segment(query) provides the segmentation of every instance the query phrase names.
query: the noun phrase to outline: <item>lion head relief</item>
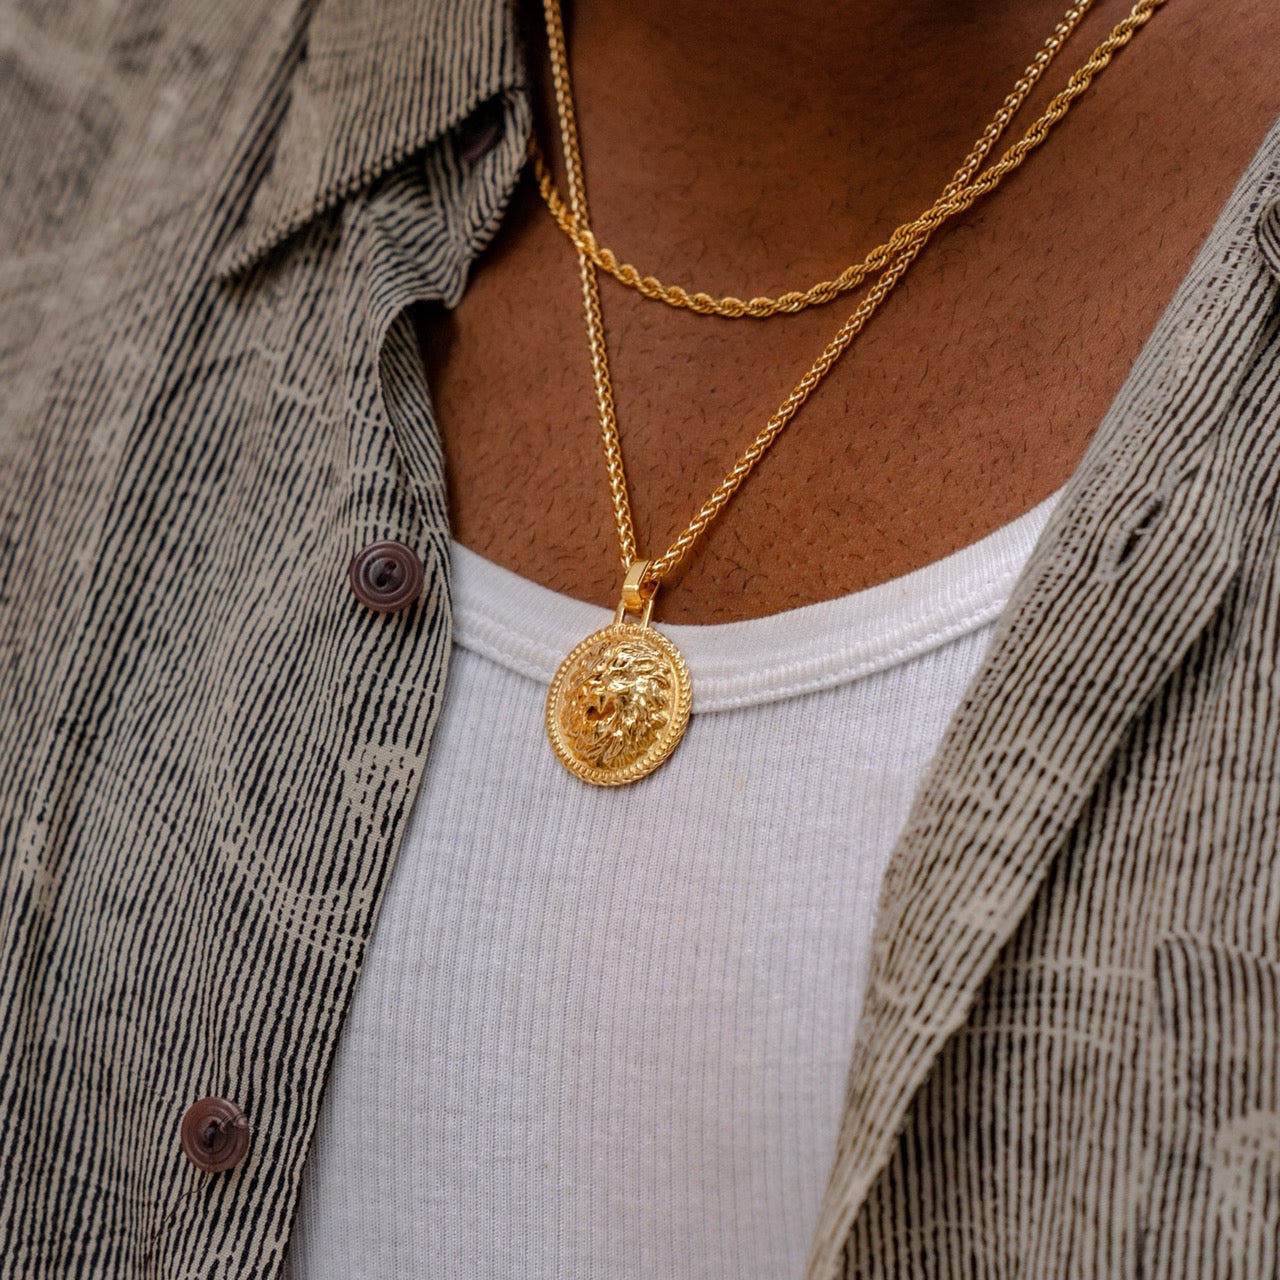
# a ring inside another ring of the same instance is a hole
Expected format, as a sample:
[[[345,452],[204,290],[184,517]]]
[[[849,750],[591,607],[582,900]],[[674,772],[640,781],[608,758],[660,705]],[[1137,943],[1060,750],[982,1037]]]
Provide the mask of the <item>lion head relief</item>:
[[[569,746],[584,762],[601,769],[622,768],[643,756],[669,721],[674,679],[668,658],[644,640],[610,639],[584,654],[562,708],[561,727]]]

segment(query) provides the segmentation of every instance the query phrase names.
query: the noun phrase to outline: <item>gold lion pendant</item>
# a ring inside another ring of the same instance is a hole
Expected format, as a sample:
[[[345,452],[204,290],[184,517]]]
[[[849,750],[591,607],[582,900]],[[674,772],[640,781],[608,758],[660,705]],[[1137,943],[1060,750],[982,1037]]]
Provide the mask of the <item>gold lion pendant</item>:
[[[581,641],[561,663],[549,691],[546,708],[547,733],[558,758],[574,775],[596,785],[611,786],[633,782],[650,774],[671,754],[686,729],[691,707],[691,682],[687,665],[675,645],[646,622],[616,622]]]

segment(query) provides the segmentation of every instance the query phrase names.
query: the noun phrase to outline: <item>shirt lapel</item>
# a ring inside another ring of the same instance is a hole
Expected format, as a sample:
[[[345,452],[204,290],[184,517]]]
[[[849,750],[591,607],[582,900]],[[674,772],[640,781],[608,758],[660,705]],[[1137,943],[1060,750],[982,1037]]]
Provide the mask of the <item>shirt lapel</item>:
[[[844,1242],[874,1180],[893,1150],[909,1105],[948,1038],[963,1024],[984,978],[1026,911],[1126,730],[1213,615],[1239,562],[1241,533],[1251,507],[1262,499],[1268,470],[1258,446],[1263,427],[1240,408],[1251,349],[1276,302],[1272,268],[1280,261],[1280,204],[1266,202],[1280,190],[1280,131],[1276,128],[1254,161],[1106,418],[1010,601],[986,659],[951,725],[891,859],[881,897],[863,1014],[855,1042],[842,1125],[810,1263],[810,1280],[843,1274]]]
[[[503,0],[321,0],[307,27],[305,54],[291,78],[288,104],[267,175],[256,193],[245,222],[224,249],[216,268],[221,276],[238,274],[316,217],[383,176],[465,119],[483,102],[525,82],[513,6]]]

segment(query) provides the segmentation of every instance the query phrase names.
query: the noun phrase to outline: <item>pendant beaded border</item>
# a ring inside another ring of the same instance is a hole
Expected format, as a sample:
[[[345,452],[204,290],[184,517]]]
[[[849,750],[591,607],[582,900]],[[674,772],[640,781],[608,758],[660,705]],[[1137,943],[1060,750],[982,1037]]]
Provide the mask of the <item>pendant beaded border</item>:
[[[560,762],[577,777],[598,786],[615,786],[637,781],[654,771],[671,755],[686,730],[692,706],[692,684],[687,664],[674,643],[647,623],[616,622],[584,638],[561,662],[548,692],[545,717],[548,737]],[[675,698],[670,704],[667,724],[657,733],[643,754],[627,765],[617,768],[602,768],[583,760],[574,750],[563,730],[561,720],[574,669],[580,657],[600,644],[635,639],[638,633],[664,655],[674,676]]]

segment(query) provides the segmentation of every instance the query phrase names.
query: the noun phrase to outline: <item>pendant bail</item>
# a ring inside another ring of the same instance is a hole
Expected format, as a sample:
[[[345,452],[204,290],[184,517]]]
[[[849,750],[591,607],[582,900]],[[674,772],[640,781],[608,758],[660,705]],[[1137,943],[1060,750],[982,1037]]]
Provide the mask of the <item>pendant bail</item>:
[[[621,598],[615,616],[615,624],[621,624],[628,613],[641,614],[641,625],[649,625],[653,609],[656,592],[656,584],[644,583],[644,577],[652,562],[646,559],[637,559],[632,562],[625,575]]]
[[[625,576],[622,595],[622,601],[629,612],[640,612],[646,603],[652,599],[656,593],[656,584],[645,584],[644,578],[652,562],[646,559],[636,559],[632,563]]]

